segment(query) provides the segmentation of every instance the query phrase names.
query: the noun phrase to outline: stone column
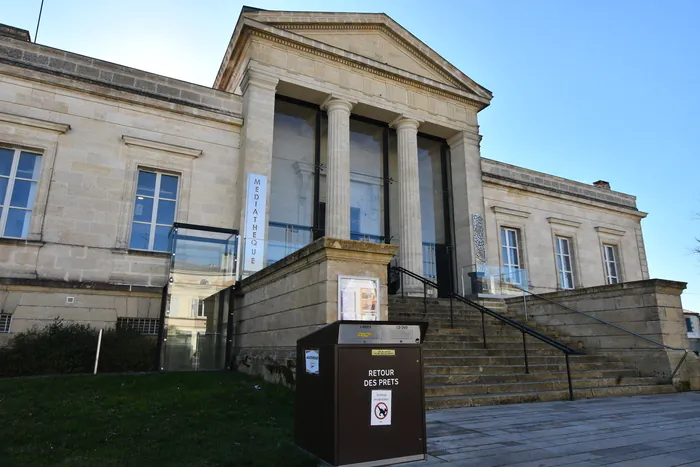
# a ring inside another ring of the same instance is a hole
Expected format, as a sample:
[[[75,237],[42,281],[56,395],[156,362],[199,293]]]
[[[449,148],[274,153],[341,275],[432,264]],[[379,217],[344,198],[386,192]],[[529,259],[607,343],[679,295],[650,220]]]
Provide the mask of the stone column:
[[[399,256],[400,266],[422,277],[423,271],[422,229],[421,218],[417,138],[418,120],[402,116],[397,119],[390,125],[396,129],[398,146],[398,168],[399,202],[400,223],[399,227],[400,237]],[[404,292],[410,295],[423,295],[423,285],[417,280],[404,276],[403,280]]]
[[[473,272],[476,267],[487,265],[484,212],[483,186],[481,165],[480,146],[481,137],[479,134],[462,131],[447,140],[451,153],[452,191],[453,196],[455,236],[454,243],[455,247],[457,284],[460,292],[464,292],[461,288],[462,283],[469,289],[467,272]]]
[[[349,119],[351,110],[353,106],[351,102],[331,96],[323,103],[322,108],[328,113],[327,155],[328,163],[326,184],[327,188],[326,217],[325,236],[330,238],[345,239],[350,239],[350,164]]]
[[[240,155],[238,183],[240,219],[239,223],[241,235],[244,235],[248,176],[252,173],[266,176],[268,180],[265,213],[269,223],[270,189],[272,181],[271,176],[274,119],[275,96],[276,88],[279,79],[255,68],[246,69],[241,85],[243,96],[243,112],[244,124],[241,130]],[[260,238],[264,241],[268,236],[268,225],[266,221],[264,233]]]

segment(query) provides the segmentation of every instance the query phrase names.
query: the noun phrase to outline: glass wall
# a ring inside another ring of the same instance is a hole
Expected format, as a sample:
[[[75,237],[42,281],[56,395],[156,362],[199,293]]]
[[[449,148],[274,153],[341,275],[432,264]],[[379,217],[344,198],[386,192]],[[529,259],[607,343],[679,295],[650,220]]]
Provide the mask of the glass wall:
[[[228,288],[235,283],[234,273],[238,238],[234,231],[176,224],[170,235],[172,256],[163,321],[163,329],[161,345],[161,369],[168,371],[223,369],[225,365],[228,324]]]
[[[351,239],[369,241],[380,243],[384,241],[384,195],[383,142],[385,128],[380,126],[356,120],[350,120],[350,127],[350,222]]]
[[[419,185],[422,229],[423,253],[423,272],[425,277],[433,281],[437,280],[436,245],[443,245],[447,243],[446,235],[442,164],[444,142],[429,139],[418,136]]]
[[[277,99],[275,106],[271,184],[270,188],[271,192],[269,226],[267,244],[267,264],[273,263],[311,242],[313,238],[312,232],[314,224],[314,191],[316,128],[317,110]]]
[[[267,254],[267,265],[272,264],[325,234],[327,184],[327,117],[318,107],[279,97],[275,109],[269,228]],[[398,164],[396,132],[385,124],[352,115],[350,121],[350,210],[349,215],[351,239],[396,244],[400,245],[399,230],[400,226]],[[448,276],[451,237],[449,232],[447,180],[448,152],[444,140],[418,136],[419,182],[423,245],[424,275],[433,281]]]

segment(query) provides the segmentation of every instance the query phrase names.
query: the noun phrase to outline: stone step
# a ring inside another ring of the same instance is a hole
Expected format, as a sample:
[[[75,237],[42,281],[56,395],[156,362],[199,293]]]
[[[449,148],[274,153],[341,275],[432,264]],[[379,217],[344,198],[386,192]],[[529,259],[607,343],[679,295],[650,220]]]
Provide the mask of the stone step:
[[[425,397],[460,396],[491,394],[498,394],[568,390],[568,382],[566,378],[535,381],[523,381],[494,384],[459,384],[437,385],[425,385]],[[637,386],[646,386],[658,384],[658,379],[650,377],[638,377],[634,378],[624,378],[619,381],[615,378],[587,378],[572,379],[572,385],[575,390],[591,388]]]
[[[493,394],[470,396],[447,396],[426,398],[426,408],[431,409],[495,405],[519,403],[564,400],[568,400],[569,396],[568,390],[562,390],[498,394]],[[672,385],[641,385],[639,386],[624,386],[574,389],[574,399],[582,399],[601,397],[660,394],[676,392]]]
[[[519,373],[525,374],[524,358],[519,357],[520,361],[516,364],[494,364],[483,366],[473,365],[425,364],[424,369],[424,375],[443,375],[458,374],[463,375],[467,374],[476,375],[505,374]],[[621,362],[571,362],[570,364],[572,375],[577,371],[596,370],[596,371],[607,370],[628,370]],[[554,360],[548,363],[537,363],[529,362],[530,373],[566,372],[566,365],[563,358],[558,362]]]
[[[481,335],[477,336],[468,336],[469,339],[459,340],[426,340],[423,344],[423,350],[444,349],[454,349],[456,350],[463,349],[467,350],[472,349],[476,350],[479,349],[484,350]],[[515,339],[508,337],[497,337],[487,336],[487,349],[514,349],[518,348],[522,350],[523,343],[522,339]],[[531,349],[554,349],[548,344],[528,336],[527,341],[528,352]]]
[[[524,357],[521,353],[512,355],[490,356],[473,356],[463,357],[455,356],[423,357],[424,365],[451,366],[477,366],[500,365],[517,365],[524,364]],[[533,365],[540,364],[554,364],[564,360],[564,354],[559,355],[535,356],[528,356],[528,363]],[[570,356],[571,363],[610,363],[603,356],[590,355]]]
[[[493,347],[471,349],[457,348],[434,348],[428,347],[423,349],[423,357],[469,357],[492,356],[503,356],[524,355],[522,341],[520,345],[516,345],[503,348],[491,348]],[[528,357],[549,356],[561,356],[562,352],[555,348],[549,346],[545,347],[533,347],[528,345],[527,351]]]
[[[469,327],[457,328],[452,329],[448,327],[433,328],[429,326],[426,335],[426,340],[432,340],[443,339],[443,336],[449,335],[456,336],[451,339],[462,339],[462,336],[482,336],[483,332],[481,324]],[[515,336],[522,339],[522,332],[515,328],[501,324],[491,325],[487,324],[485,328],[487,339],[492,336],[497,337],[510,336],[512,341]],[[556,340],[571,340],[570,338],[560,337],[558,332],[546,331],[542,329],[531,328],[540,333]],[[531,336],[533,339],[537,339]]]
[[[425,386],[432,385],[461,384],[495,384],[517,382],[540,381],[566,379],[567,375],[565,371],[541,372],[535,372],[530,367],[531,373],[525,374],[523,365],[523,373],[486,374],[475,372],[472,374],[427,374],[424,376]],[[580,370],[572,371],[572,380],[595,378],[611,378],[615,380],[639,377],[639,372],[635,370],[619,369],[595,369],[593,370]]]

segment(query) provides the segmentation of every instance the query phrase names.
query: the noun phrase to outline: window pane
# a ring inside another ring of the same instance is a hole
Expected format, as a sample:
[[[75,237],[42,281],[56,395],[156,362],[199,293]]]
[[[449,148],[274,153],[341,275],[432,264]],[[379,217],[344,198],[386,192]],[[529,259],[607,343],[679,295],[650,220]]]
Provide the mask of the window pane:
[[[153,249],[157,251],[169,251],[169,234],[171,227],[157,226],[156,228],[154,245]]]
[[[563,239],[562,237],[561,241],[561,245],[563,254],[568,255],[570,254],[569,246],[569,242],[568,239]]]
[[[160,197],[163,198],[175,200],[177,197],[178,177],[169,175],[161,175],[160,193]]]
[[[6,226],[4,235],[10,237],[25,238],[28,234],[30,218],[31,218],[31,211],[16,209],[10,209],[8,214]]]
[[[563,269],[566,271],[572,271],[571,259],[570,256],[564,256],[562,257],[563,263]]]
[[[9,176],[11,171],[12,164],[15,151],[3,148],[0,148],[0,175]]]
[[[617,272],[616,263],[612,262],[609,262],[608,265],[609,269],[609,273],[611,277],[617,278]]]
[[[154,199],[141,196],[137,196],[135,201],[134,212],[134,216],[132,220],[142,222],[152,222],[152,215],[153,205]]]
[[[562,259],[561,255],[557,254],[556,256],[557,268],[558,271],[562,271],[563,270],[563,266]]]
[[[508,230],[507,232],[508,234],[508,239],[509,245],[514,247],[518,245],[517,244],[516,231],[512,230]]]
[[[159,224],[165,224],[172,225],[174,221],[175,215],[175,201],[167,201],[161,199],[158,203],[157,220],[155,221]]]
[[[41,156],[40,155],[24,152],[21,153],[16,176],[19,178],[34,179],[34,180],[38,179],[38,175],[40,167],[39,161]]]
[[[351,120],[350,125],[350,200],[351,208],[359,209],[359,225],[354,232],[366,235],[382,236],[384,231],[383,176],[383,128],[369,123]]]
[[[137,194],[149,196],[154,196],[155,192],[155,187],[157,174],[150,172],[139,171],[137,189]]]
[[[5,202],[5,197],[9,180],[9,179],[4,177],[0,177],[0,205],[3,205]]]
[[[130,240],[129,247],[133,249],[140,249],[147,250],[149,246],[150,232],[150,225],[148,224],[133,223],[132,226],[131,238]]]
[[[21,180],[15,180],[11,200],[11,206],[17,207],[32,208],[35,196],[37,182],[33,182]]]
[[[503,246],[507,245],[506,238],[506,231],[505,229],[501,229],[501,245]]]

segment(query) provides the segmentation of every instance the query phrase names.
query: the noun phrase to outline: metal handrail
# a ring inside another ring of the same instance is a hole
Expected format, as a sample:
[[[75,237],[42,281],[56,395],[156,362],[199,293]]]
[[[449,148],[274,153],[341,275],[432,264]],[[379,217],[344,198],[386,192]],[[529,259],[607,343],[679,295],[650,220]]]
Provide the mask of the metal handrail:
[[[679,369],[686,359],[690,350],[686,348],[670,346],[644,336],[603,319],[575,309],[535,293],[529,291],[518,286],[514,285],[514,287],[530,295],[563,308],[588,317],[606,325],[613,327],[619,330],[649,342],[657,346],[676,351],[683,351],[684,355],[683,356],[668,380],[672,381]]]
[[[452,323],[452,300],[453,298],[476,309],[481,313],[483,346],[487,348],[485,325],[485,316],[486,314],[508,325],[517,329],[522,333],[523,339],[523,344],[525,368],[525,373],[529,375],[529,367],[527,351],[527,347],[525,335],[527,334],[563,352],[566,360],[567,376],[570,400],[574,400],[570,368],[569,355],[581,353],[529,327],[474,302],[452,291],[450,292],[450,314]],[[438,290],[438,284],[402,267],[397,266],[393,266],[389,269],[400,273],[402,295],[403,297],[403,274],[408,276],[422,283],[424,288],[424,309],[427,314],[427,285]]]

